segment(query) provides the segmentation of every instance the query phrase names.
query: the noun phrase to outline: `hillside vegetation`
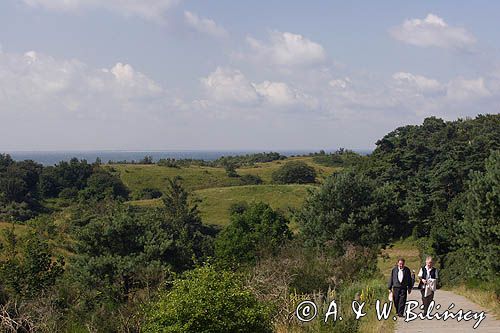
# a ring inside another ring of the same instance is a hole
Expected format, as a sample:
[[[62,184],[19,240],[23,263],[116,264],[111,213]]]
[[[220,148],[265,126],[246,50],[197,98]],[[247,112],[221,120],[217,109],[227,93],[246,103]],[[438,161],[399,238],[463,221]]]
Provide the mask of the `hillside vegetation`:
[[[165,190],[168,185],[168,179],[178,176],[182,178],[183,186],[189,191],[211,188],[242,185],[238,177],[229,177],[225,172],[224,168],[216,167],[192,165],[179,167],[170,167],[154,165],[124,164],[117,164],[108,167],[112,172],[119,175],[122,180],[132,192],[132,196],[142,189],[147,187],[156,188],[160,190]],[[288,161],[302,161],[312,166],[316,170],[318,183],[334,172],[338,171],[342,168],[324,166],[313,162],[312,157],[293,157],[285,160],[281,160],[263,163],[255,163],[251,166],[236,168],[237,174],[242,175],[249,174],[258,176],[262,179],[264,184],[270,184],[272,181],[272,173],[281,167]]]
[[[315,163],[312,157],[293,157],[288,159],[262,163],[255,163],[251,166],[246,166],[235,169],[239,176],[250,174],[260,177],[264,183],[260,185],[242,185],[240,177],[229,177],[223,168],[217,167],[193,165],[178,167],[168,167],[155,165],[135,164],[120,164],[106,167],[113,173],[119,176],[131,191],[132,198],[143,189],[152,188],[164,191],[168,188],[168,180],[174,177],[181,177],[180,181],[187,190],[192,193],[194,199],[198,200],[198,206],[203,221],[208,224],[225,225],[229,222],[229,207],[233,204],[243,202],[261,201],[270,204],[274,209],[278,209],[287,213],[291,209],[299,208],[306,196],[308,188],[312,188],[315,184],[291,184],[285,185],[273,184],[272,176],[275,171],[290,161],[301,161],[313,167],[317,175],[316,181],[320,183],[328,176],[341,170],[343,168],[325,166]],[[161,199],[149,199],[143,200],[139,199],[130,201],[132,205],[143,207],[157,207],[162,205]]]
[[[400,127],[381,138],[370,157],[343,150],[330,154],[323,152],[309,156],[285,158],[277,153],[264,153],[239,157],[225,157],[216,161],[164,160],[156,164],[147,156],[140,164],[125,162],[109,165],[73,160],[46,167],[31,161],[15,162],[7,155],[0,155],[0,219],[6,223],[0,223],[0,331],[30,331],[33,327],[42,332],[209,332],[387,332],[393,328],[394,321],[377,321],[373,314],[356,321],[349,308],[352,299],[360,299],[372,310],[377,299],[387,300],[385,276],[398,255],[406,256],[410,266],[417,268],[425,255],[436,256],[444,288],[463,285],[466,291],[475,285],[474,297],[481,297],[487,306],[500,300],[500,115],[486,115],[471,119],[448,121],[430,117],[421,124]],[[315,300],[321,316],[306,324],[300,323],[293,313],[302,300]],[[327,323],[320,319],[333,299],[337,299],[345,320]]]

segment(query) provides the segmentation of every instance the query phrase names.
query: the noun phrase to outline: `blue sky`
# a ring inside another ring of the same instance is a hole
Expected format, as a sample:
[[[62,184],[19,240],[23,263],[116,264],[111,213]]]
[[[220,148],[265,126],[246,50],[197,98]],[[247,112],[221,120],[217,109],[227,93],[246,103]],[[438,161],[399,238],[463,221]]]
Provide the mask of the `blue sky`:
[[[499,19],[500,3],[488,1],[259,1],[106,0],[3,0],[0,4],[0,150],[169,149],[329,149],[337,147],[372,148],[377,139],[397,126],[420,123],[424,118],[433,115],[447,119],[472,117],[480,113],[498,113],[500,97]]]

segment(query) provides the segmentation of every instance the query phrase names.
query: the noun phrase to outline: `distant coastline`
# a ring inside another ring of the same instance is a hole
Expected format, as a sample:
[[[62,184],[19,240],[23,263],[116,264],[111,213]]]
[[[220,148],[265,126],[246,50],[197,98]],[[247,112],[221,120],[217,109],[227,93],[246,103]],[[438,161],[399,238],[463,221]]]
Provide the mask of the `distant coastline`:
[[[311,149],[312,150],[244,150],[240,151],[234,150],[205,151],[201,150],[169,151],[131,151],[119,150],[73,151],[9,151],[1,152],[10,154],[13,159],[17,161],[28,160],[33,160],[44,165],[52,165],[62,161],[68,161],[74,157],[87,160],[89,162],[94,162],[98,157],[104,163],[111,161],[136,161],[140,160],[145,156],[152,156],[154,161],[164,158],[185,159],[199,159],[209,161],[217,159],[223,156],[230,156],[243,155],[267,151],[276,151],[286,156],[299,155],[304,155],[320,151]],[[363,155],[371,153],[370,149],[351,149],[354,151]],[[336,150],[325,150],[330,153]]]

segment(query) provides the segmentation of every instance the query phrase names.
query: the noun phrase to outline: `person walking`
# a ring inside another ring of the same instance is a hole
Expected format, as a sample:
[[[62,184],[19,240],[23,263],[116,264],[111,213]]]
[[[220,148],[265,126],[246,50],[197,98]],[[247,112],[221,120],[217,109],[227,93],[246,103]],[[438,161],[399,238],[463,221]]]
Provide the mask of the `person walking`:
[[[396,266],[392,269],[391,274],[389,281],[388,286],[389,291],[393,293],[393,301],[396,308],[396,311],[399,317],[403,317],[406,304],[407,294],[410,294],[413,287],[411,272],[409,268],[405,266],[405,258],[399,258]]]
[[[420,289],[422,296],[423,312],[427,313],[430,304],[434,298],[434,292],[436,288],[438,276],[438,272],[434,265],[433,259],[430,255],[426,259],[426,265],[420,268],[418,275],[420,281],[418,287]]]

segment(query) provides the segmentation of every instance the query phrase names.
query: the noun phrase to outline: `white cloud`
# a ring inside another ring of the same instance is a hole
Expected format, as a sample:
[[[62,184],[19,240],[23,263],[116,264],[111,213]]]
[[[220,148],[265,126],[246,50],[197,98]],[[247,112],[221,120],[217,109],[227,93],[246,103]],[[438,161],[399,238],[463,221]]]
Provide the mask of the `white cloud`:
[[[351,83],[351,81],[349,77],[347,77],[343,79],[333,79],[329,81],[329,85],[334,88],[341,89],[346,89]]]
[[[460,77],[453,80],[448,84],[447,93],[447,98],[452,101],[457,102],[468,100],[473,100],[481,98],[490,96],[491,94],[490,90],[485,86],[485,81],[482,77],[475,79],[467,79]]]
[[[433,93],[442,91],[444,88],[444,86],[436,80],[419,75],[415,75],[411,73],[403,72],[399,72],[394,74],[393,74],[392,78],[395,80],[399,87],[404,88],[413,89],[420,93]]]
[[[136,93],[140,92],[143,94],[149,93],[153,94],[162,92],[162,88],[153,81],[143,74],[134,70],[132,66],[128,64],[123,64],[119,62],[112,67],[110,71],[114,76],[117,84],[121,85],[122,87],[126,87],[134,89]]]
[[[393,28],[389,31],[393,37],[398,40],[408,44],[423,47],[436,47],[452,49],[469,49],[476,41],[475,37],[465,29],[461,27],[454,27],[447,24],[443,19],[436,15],[432,14],[428,14],[425,19],[415,19],[405,20],[402,25]]]
[[[22,0],[23,2],[32,7],[38,8],[39,7],[49,10],[64,11],[74,11],[94,9],[103,9],[111,11],[127,17],[132,16],[136,16],[160,22],[164,20],[164,13],[169,9],[181,1],[182,0]]]
[[[148,109],[152,105],[165,98],[165,91],[154,81],[127,64],[118,63],[110,69],[98,69],[92,68],[77,60],[59,60],[49,56],[32,51],[23,54],[16,54],[4,53],[0,54],[0,113],[7,114],[12,112],[29,114],[33,112],[63,116],[71,114],[81,117],[98,118],[112,114],[118,115],[125,111],[139,112]]]
[[[214,37],[221,38],[227,37],[228,35],[227,31],[222,27],[216,24],[216,22],[211,19],[199,17],[196,13],[188,12],[190,11],[184,11],[184,19],[186,24],[197,31]]]
[[[309,109],[316,108],[318,103],[316,99],[296,89],[292,88],[287,84],[283,82],[275,82],[265,81],[259,84],[253,84],[258,94],[262,96],[267,102],[273,105],[283,107],[290,107],[300,105],[307,107]]]
[[[492,87],[500,87],[499,80],[492,77],[487,80],[482,78],[472,79],[455,78],[445,82],[409,72],[398,72],[390,76],[379,76],[357,73],[339,77],[337,73],[324,73],[305,80],[298,76],[282,75],[281,80],[250,81],[240,70],[219,67],[205,78],[201,79],[206,91],[206,100],[196,100],[194,107],[216,117],[226,118],[231,117],[251,117],[263,119],[269,114],[279,114],[283,111],[299,114],[307,111],[313,119],[333,119],[350,122],[357,121],[378,123],[389,117],[394,121],[412,123],[418,121],[427,116],[434,115],[448,119],[473,115],[479,112],[495,112],[492,102],[500,100],[500,88],[495,91]]]
[[[272,31],[269,36],[269,41],[265,42],[256,39],[252,37],[247,37],[247,42],[252,51],[252,56],[264,62],[282,66],[305,66],[323,63],[326,59],[325,49],[320,44],[316,43],[299,34],[295,34],[288,32],[284,32]]]
[[[200,79],[210,97],[219,102],[225,102],[241,104],[252,104],[258,102],[259,96],[254,87],[248,79],[238,70],[219,67],[207,77]]]
[[[284,82],[275,82],[266,80],[260,83],[254,83],[247,79],[241,71],[234,69],[219,67],[207,77],[201,79],[207,93],[209,99],[217,102],[218,106],[231,105],[238,105],[244,107],[279,109],[284,110],[299,107],[307,109],[312,109],[318,106],[318,102],[315,98]],[[213,106],[213,105],[204,100],[205,106]],[[200,105],[200,100],[196,102]]]

